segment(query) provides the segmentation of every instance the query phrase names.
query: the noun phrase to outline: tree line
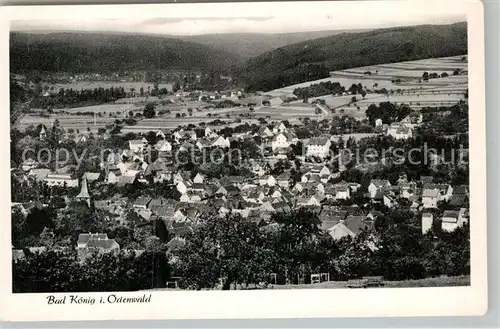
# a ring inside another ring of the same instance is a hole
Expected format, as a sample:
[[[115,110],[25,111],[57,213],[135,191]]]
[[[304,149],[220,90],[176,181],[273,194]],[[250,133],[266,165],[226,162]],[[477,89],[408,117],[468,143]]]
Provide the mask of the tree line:
[[[307,284],[312,273],[330,273],[331,280],[344,280],[366,276],[382,276],[387,280],[405,280],[446,275],[450,276],[469,275],[470,263],[469,231],[467,225],[450,233],[441,231],[438,220],[427,234],[421,234],[420,217],[400,207],[386,212],[376,219],[372,229],[366,228],[353,238],[346,237],[336,241],[319,228],[321,223],[316,213],[301,209],[289,214],[274,215],[270,225],[262,226],[259,222],[245,219],[238,215],[220,216],[210,214],[200,220],[192,232],[184,236],[185,241],[173,247],[160,241],[137,258],[123,256],[95,255],[84,265],[80,265],[73,253],[67,252],[60,255],[54,252],[38,255],[28,254],[25,259],[13,264],[14,291],[22,292],[43,291],[86,291],[131,290],[163,287],[173,276],[180,277],[179,286],[185,289],[246,288],[270,284],[297,283],[301,276]],[[275,280],[271,274],[276,274]]]

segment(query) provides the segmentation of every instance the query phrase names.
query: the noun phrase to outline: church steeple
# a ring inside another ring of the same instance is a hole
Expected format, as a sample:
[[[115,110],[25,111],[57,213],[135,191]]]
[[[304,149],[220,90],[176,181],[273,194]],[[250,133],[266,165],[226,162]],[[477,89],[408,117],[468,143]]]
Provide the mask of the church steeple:
[[[86,201],[90,208],[90,198],[91,198],[89,193],[87,179],[85,174],[84,173],[83,178],[81,184],[81,190],[79,194],[76,197],[77,200],[82,200]]]

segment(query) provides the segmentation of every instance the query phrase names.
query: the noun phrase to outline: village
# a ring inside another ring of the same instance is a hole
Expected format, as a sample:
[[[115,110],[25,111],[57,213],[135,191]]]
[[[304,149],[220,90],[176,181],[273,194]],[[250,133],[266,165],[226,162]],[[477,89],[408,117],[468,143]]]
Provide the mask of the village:
[[[410,179],[402,172],[395,181],[379,178],[366,181],[344,180],[345,174],[357,168],[343,162],[341,154],[332,151],[345,148],[351,139],[348,134],[340,138],[326,133],[304,139],[297,138],[296,127],[285,121],[254,125],[242,124],[240,129],[215,128],[192,125],[191,129],[161,129],[140,134],[133,134],[134,139],[123,139],[125,148],[85,155],[95,161],[94,170],[82,172],[75,164],[56,167],[40,164],[38,148],[17,167],[11,169],[13,181],[30,188],[53,191],[46,198],[42,193],[37,196],[38,200],[16,200],[17,192],[13,196],[13,212],[18,211],[26,218],[34,208],[54,207],[55,199],[60,199],[56,208],[56,217],[76,202],[83,203],[88,207],[90,216],[103,224],[85,232],[81,226],[74,245],[53,241],[48,244],[39,239],[38,245],[19,245],[13,249],[14,259],[23,259],[25,249],[37,253],[44,252],[51,248],[76,250],[81,261],[90,255],[105,253],[134,252],[139,255],[148,248],[147,239],[159,240],[156,222],[162,222],[169,235],[168,247],[185,243],[185,239],[196,227],[200,219],[209,216],[224,218],[230,215],[237,215],[262,229],[274,225],[273,219],[276,214],[291,214],[301,207],[319,216],[321,231],[335,241],[347,238],[353,239],[362,231],[373,230],[376,220],[387,209],[404,207],[420,218],[421,235],[425,235],[437,225],[445,232],[452,232],[468,224],[468,188],[467,184],[455,185],[445,181],[434,182],[432,175]],[[422,114],[412,112],[399,122],[386,124],[380,119],[375,120],[376,135],[364,138],[384,138],[395,141],[402,141],[414,137],[415,132],[422,123]],[[35,137],[25,136],[32,145],[47,145],[47,141],[57,137],[57,146],[69,138],[63,127],[38,125]],[[124,243],[105,232],[120,227],[126,227],[134,231],[141,231],[143,241]],[[82,134],[71,138],[75,147],[80,148],[114,138],[108,133],[97,135]],[[169,198],[159,192],[150,190],[151,185],[170,191]],[[43,227],[42,236],[54,237],[53,228]],[[237,155],[236,167],[231,156]],[[231,167],[231,172],[227,172],[225,166]],[[432,161],[428,167],[437,165]],[[377,248],[374,243],[369,248]]]
[[[132,72],[66,74],[56,73],[35,77],[11,73],[11,89],[20,99],[11,110],[11,163],[12,251],[17,291],[133,290],[163,288],[200,289],[235,288],[237,284],[280,287],[292,285],[325,284],[365,278],[372,283],[451,277],[451,282],[469,280],[469,204],[467,55],[368,66],[330,72],[330,77],[263,92],[238,87],[232,77],[221,73],[167,72]],[[38,282],[60,267],[82,272],[78,278],[64,277],[52,281],[51,287]],[[130,277],[119,285],[110,279],[122,275]],[[95,269],[102,269],[101,279],[91,279]],[[32,263],[43,264],[42,268],[32,268]],[[360,287],[359,283],[348,283],[349,287]]]

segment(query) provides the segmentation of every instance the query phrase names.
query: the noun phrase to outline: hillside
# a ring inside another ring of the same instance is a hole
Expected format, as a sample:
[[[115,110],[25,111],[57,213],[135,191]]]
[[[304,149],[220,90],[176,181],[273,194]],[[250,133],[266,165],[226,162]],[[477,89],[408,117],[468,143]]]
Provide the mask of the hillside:
[[[69,32],[37,34],[13,32],[10,36],[10,66],[11,72],[21,72],[31,70],[78,73],[87,72],[104,72],[124,70],[134,70],[173,69],[183,70],[212,69],[226,69],[238,62],[233,54],[202,45],[173,38],[160,36],[101,33],[73,33]]]
[[[182,40],[201,44],[234,54],[241,60],[247,60],[277,48],[312,39],[320,38],[347,32],[347,30],[329,30],[327,31],[319,31],[288,33],[239,33],[217,34],[210,34],[187,36],[175,36]],[[364,30],[349,30],[352,32],[360,32]]]
[[[302,42],[279,48],[248,60],[238,73],[239,79],[250,91],[260,90],[267,91],[293,84],[328,77],[330,71],[363,66],[428,58],[452,56],[467,53],[467,26],[465,22],[448,25],[428,25],[390,28],[358,33],[346,33]]]

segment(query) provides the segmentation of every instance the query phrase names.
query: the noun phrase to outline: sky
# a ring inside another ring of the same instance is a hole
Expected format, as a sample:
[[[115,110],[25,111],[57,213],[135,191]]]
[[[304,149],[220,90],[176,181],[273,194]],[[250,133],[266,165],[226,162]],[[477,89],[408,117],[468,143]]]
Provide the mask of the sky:
[[[125,5],[10,7],[8,15],[12,31],[100,31],[178,35],[193,35],[217,33],[284,33],[327,30],[360,29],[427,24],[447,24],[466,20],[468,1],[454,0],[385,0],[381,1],[365,1],[297,2],[182,4]]]

